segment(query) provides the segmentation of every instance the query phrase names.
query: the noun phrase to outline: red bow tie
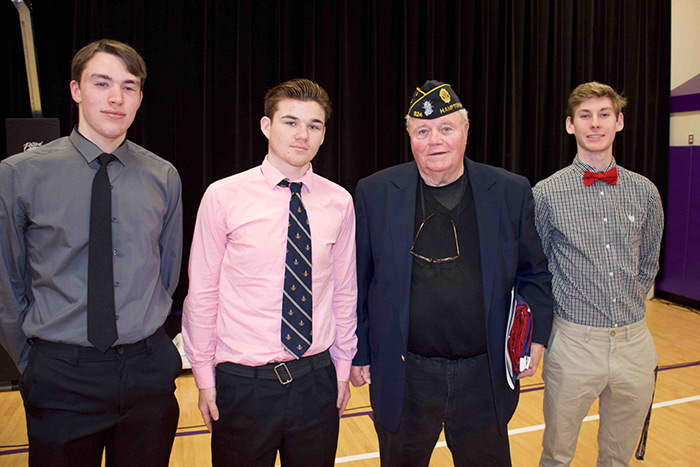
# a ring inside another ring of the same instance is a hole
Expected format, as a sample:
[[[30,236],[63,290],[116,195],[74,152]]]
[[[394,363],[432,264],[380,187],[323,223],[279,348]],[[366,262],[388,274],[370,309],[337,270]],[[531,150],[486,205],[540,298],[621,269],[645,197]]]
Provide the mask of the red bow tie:
[[[605,172],[599,173],[588,171],[585,172],[583,176],[583,181],[585,186],[591,185],[597,181],[601,180],[611,185],[616,185],[618,177],[618,172],[616,168],[613,168]]]

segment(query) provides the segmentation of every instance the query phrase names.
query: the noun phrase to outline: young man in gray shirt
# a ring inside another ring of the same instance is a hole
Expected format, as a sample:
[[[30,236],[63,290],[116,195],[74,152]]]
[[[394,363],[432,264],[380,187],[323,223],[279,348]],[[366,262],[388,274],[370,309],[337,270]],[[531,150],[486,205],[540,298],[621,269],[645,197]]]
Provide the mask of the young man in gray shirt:
[[[70,92],[78,107],[79,122],[70,135],[0,162],[0,340],[22,373],[20,386],[26,410],[30,466],[66,465],[99,466],[105,446],[107,466],[167,466],[179,415],[174,381],[181,371],[181,357],[163,329],[179,277],[182,245],[181,182],[174,166],[125,138],[140,105],[146,70],[142,57],[126,43],[102,39],[85,46],[73,58]]]

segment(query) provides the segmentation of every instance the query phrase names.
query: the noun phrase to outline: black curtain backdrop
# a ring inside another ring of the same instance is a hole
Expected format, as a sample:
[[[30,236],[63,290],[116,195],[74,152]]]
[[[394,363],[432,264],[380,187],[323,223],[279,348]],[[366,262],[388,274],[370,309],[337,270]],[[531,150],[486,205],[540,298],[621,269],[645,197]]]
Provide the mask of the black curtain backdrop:
[[[650,177],[665,197],[668,167],[670,62],[670,0],[471,0],[379,1],[333,0],[304,1],[124,0],[59,1],[33,0],[33,13],[44,117],[60,117],[62,134],[68,134],[78,118],[68,90],[72,54],[92,40],[107,37],[128,42],[144,55],[148,68],[143,104],[127,137],[174,163],[182,175],[185,219],[185,262],[200,197],[211,182],[260,164],[268,146],[259,128],[265,90],[284,80],[300,76],[316,80],[329,92],[334,108],[324,144],[314,162],[314,170],[353,192],[358,180],[380,169],[412,159],[403,121],[414,88],[431,77],[451,84],[468,110],[471,122],[467,153],[471,158],[527,176],[532,184],[570,163],[576,151],[575,140],[564,131],[567,94],[578,84],[595,79],[609,84],[631,100],[625,112],[625,129],[617,137],[614,153],[619,164]],[[0,3],[5,72],[1,76],[9,103],[3,117],[31,117],[18,15],[11,1]],[[180,307],[187,290],[186,261],[174,305]]]

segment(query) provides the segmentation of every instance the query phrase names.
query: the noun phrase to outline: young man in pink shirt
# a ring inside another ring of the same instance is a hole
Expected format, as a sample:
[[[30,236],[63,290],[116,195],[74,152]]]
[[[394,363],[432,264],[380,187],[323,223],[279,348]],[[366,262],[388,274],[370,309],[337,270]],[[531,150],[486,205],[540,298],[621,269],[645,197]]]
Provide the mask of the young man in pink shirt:
[[[284,466],[333,466],[335,457],[340,417],[350,397],[348,383],[352,359],[356,351],[356,310],[355,219],[351,196],[345,189],[313,173],[311,162],[323,141],[331,108],[327,93],[316,82],[298,78],[275,86],[265,95],[265,115],[261,120],[261,130],[269,140],[268,153],[262,165],[213,183],[203,196],[196,223],[189,265],[190,289],[184,305],[183,328],[185,347],[199,391],[199,407],[207,427],[212,431],[212,460],[214,465],[239,466],[273,466],[278,450]]]

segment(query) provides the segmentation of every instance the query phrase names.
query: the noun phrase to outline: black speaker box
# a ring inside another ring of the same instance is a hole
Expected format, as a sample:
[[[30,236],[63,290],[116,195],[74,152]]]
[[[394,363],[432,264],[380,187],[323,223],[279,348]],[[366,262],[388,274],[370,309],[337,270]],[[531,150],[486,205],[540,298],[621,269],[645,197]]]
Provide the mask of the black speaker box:
[[[10,156],[25,151],[30,148],[43,145],[60,137],[60,124],[58,118],[6,118],[6,133],[7,151],[6,156]]]

